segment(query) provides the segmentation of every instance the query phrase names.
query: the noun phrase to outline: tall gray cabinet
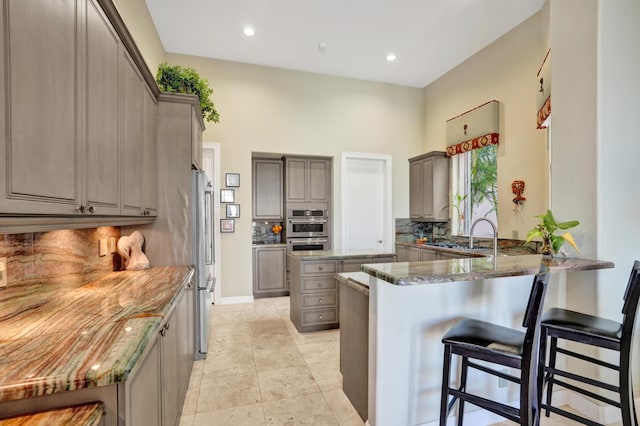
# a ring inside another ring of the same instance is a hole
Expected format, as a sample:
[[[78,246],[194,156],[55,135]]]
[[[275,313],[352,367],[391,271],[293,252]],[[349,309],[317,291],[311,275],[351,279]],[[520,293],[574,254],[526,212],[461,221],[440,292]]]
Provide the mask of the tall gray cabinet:
[[[449,218],[449,160],[444,152],[434,151],[409,159],[410,173],[410,218],[419,221],[447,221]]]
[[[253,197],[253,220],[272,220],[281,222],[284,218],[283,209],[283,161],[279,159],[255,158],[252,161]]]

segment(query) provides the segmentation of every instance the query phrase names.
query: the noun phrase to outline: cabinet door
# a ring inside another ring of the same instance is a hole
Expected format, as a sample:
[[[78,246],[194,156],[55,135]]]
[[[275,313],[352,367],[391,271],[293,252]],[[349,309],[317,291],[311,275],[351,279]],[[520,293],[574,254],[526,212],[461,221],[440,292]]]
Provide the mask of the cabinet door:
[[[183,401],[189,381],[194,358],[194,323],[193,308],[195,287],[191,281],[177,302],[176,310],[177,330],[177,349],[178,353],[177,364],[177,379],[176,386],[178,389],[178,407],[182,406]]]
[[[143,147],[142,194],[143,206],[145,215],[157,216],[158,204],[158,172],[157,149],[156,127],[157,123],[157,102],[154,95],[150,92],[148,88],[144,86],[143,107]]]
[[[197,115],[197,111],[192,106],[191,110],[192,118],[192,132],[191,136],[192,152],[192,164],[196,169],[201,170],[202,168],[202,133],[203,129],[201,129],[199,117]]]
[[[143,149],[143,83],[135,64],[126,51],[122,48],[121,67],[122,84],[121,82],[122,98],[121,116],[122,120],[122,157],[123,167],[121,175],[122,199],[122,215],[142,215],[142,183]]]
[[[433,218],[433,208],[434,206],[433,201],[434,175],[433,177],[434,166],[434,162],[433,158],[428,158],[423,161],[423,184],[422,188],[423,192],[422,199],[422,209],[421,216],[427,218]]]
[[[373,263],[364,258],[356,258],[354,259],[348,259],[340,260],[339,263],[340,267],[339,272],[357,272],[361,270],[360,268],[362,264],[369,263]]]
[[[154,339],[150,349],[136,372],[127,384],[126,398],[127,400],[125,409],[127,420],[126,424],[145,426],[157,426],[161,424],[161,393],[160,344],[159,339]]]
[[[413,262],[422,261],[422,251],[420,248],[414,247],[408,247],[408,262]]]
[[[400,262],[408,262],[408,247],[400,245],[396,245],[397,261]]]
[[[80,14],[75,0],[57,0],[54,7],[39,0],[23,0],[3,3],[1,45],[3,62],[0,83],[0,125],[0,212],[8,213],[74,214],[81,198],[80,184],[81,180],[81,129],[76,112],[85,106],[80,101],[83,88],[80,81],[77,35],[79,31]]]
[[[410,163],[410,218],[419,218],[423,215],[424,195],[424,170],[422,161],[418,161]]]
[[[119,181],[120,159],[119,155],[118,82],[118,72],[120,41],[117,34],[100,8],[94,1],[87,1],[86,59],[87,97],[85,165],[86,183],[84,199],[90,213],[114,215],[120,215],[120,192]]]
[[[431,261],[438,260],[438,254],[436,251],[424,249],[421,249],[421,260],[424,261]]]
[[[306,201],[311,202],[329,202],[331,190],[330,186],[331,176],[331,165],[329,161],[325,160],[308,159],[308,192]]]
[[[286,166],[286,198],[287,202],[306,202],[307,175],[306,170],[307,161],[304,159],[288,158],[285,160]]]
[[[253,219],[268,219],[283,220],[283,199],[282,195],[283,189],[283,164],[281,160],[257,159],[253,159]]]
[[[178,341],[177,310],[174,310],[169,316],[162,331],[163,331],[161,351],[162,387],[162,411],[163,425],[177,425],[180,411],[179,403],[182,390],[179,385],[178,376]]]
[[[254,248],[254,293],[257,294],[273,292],[279,292],[286,291],[285,263],[286,249],[283,247],[261,248]]]

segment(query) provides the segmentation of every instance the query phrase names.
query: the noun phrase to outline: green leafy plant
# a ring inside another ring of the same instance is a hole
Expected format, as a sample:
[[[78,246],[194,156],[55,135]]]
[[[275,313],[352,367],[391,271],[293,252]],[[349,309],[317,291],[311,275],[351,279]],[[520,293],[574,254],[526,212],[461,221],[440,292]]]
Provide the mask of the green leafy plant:
[[[541,219],[541,222],[528,232],[526,241],[527,243],[538,237],[542,238],[543,243],[542,252],[544,255],[557,254],[566,241],[578,252],[578,248],[571,234],[568,231],[561,235],[555,235],[556,230],[566,230],[577,226],[581,223],[576,220],[557,223],[551,211],[547,210],[546,214],[535,216]]]
[[[197,71],[192,68],[185,68],[178,65],[170,65],[162,62],[159,66],[156,77],[160,90],[171,93],[180,93],[193,94],[198,96],[202,113],[203,119],[215,123],[219,123],[219,115],[210,97],[214,91],[209,86],[208,80],[201,78]]]

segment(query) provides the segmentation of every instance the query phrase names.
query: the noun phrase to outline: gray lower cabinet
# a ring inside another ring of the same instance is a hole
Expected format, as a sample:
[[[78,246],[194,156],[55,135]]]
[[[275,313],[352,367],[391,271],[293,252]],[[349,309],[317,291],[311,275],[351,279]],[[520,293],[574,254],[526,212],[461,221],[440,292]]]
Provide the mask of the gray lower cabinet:
[[[396,258],[393,256],[384,256],[386,257],[364,258],[353,258],[343,259],[339,260],[339,273],[348,272],[356,272],[361,271],[361,267],[363,264],[384,263],[392,263],[396,261]]]
[[[284,296],[289,294],[288,283],[286,277],[286,247],[282,246],[273,247],[266,246],[262,247],[253,247],[253,292],[255,298],[267,297]]]
[[[400,244],[396,244],[396,251],[398,258],[398,262],[407,262],[430,261],[470,257],[462,253],[446,252],[429,248],[424,248]]]
[[[408,247],[403,245],[396,245],[396,249],[397,259],[398,262],[408,262]]]
[[[338,260],[302,261],[289,256],[291,292],[290,293],[290,318],[298,331],[305,332],[336,328],[339,326],[337,282],[334,277],[338,270]]]
[[[194,322],[188,318],[193,316],[193,310],[189,305],[193,306],[193,282],[189,282],[181,292],[167,317],[160,326],[154,340],[134,373],[124,385],[124,414],[127,425],[156,426],[173,426],[178,424],[193,362],[193,346],[185,349],[184,344],[193,344],[193,339],[185,339],[185,335],[193,334],[195,330],[186,328]]]
[[[414,247],[408,247],[408,262],[417,262],[422,261],[422,251],[420,248]]]
[[[424,261],[430,261],[439,260],[438,252],[434,250],[422,249],[420,249],[421,253],[421,260]]]

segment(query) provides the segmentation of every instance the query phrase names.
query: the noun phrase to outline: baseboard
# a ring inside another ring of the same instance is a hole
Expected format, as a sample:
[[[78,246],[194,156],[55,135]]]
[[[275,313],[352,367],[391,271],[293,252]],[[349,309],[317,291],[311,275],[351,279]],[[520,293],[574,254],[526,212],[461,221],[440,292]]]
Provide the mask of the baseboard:
[[[240,296],[236,297],[221,297],[220,303],[221,305],[228,304],[233,304],[250,303],[254,301],[254,297],[252,296]]]

